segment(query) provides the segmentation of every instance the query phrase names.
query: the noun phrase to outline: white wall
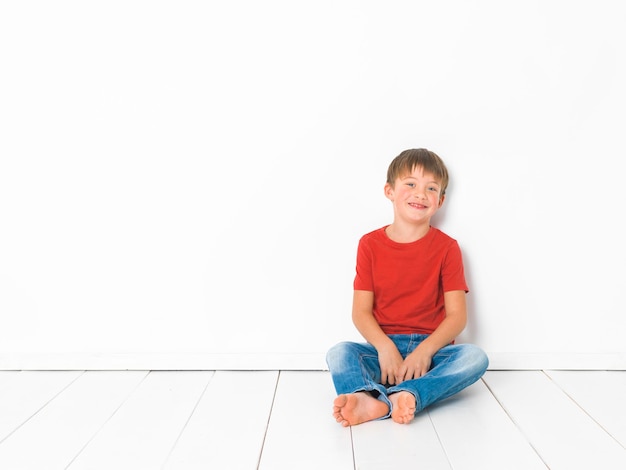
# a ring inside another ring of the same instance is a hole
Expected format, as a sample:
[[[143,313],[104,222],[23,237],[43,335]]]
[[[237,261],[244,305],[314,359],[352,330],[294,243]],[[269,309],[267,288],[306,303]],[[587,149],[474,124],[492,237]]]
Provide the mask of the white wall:
[[[467,265],[471,324],[460,340],[479,343],[491,356],[493,367],[563,367],[626,368],[624,287],[626,283],[623,173],[626,91],[626,17],[619,1],[405,2],[239,0],[230,2],[159,1],[2,3],[0,17],[0,368],[142,367],[205,368],[323,367],[324,352],[338,340],[359,338],[349,319],[357,238],[391,221],[391,208],[382,191],[388,162],[405,148],[428,147],[444,158],[453,177],[445,206],[435,224],[460,241]]]

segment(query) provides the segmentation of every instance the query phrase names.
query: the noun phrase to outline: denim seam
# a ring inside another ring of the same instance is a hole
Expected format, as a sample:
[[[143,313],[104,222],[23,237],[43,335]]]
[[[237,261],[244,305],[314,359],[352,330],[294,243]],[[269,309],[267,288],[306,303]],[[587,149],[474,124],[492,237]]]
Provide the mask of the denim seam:
[[[366,368],[364,365],[364,359],[367,358],[378,360],[378,358],[374,355],[364,355],[366,354],[359,356],[359,363],[362,375],[363,382],[368,384],[373,382],[373,380],[367,372]],[[371,388],[372,391],[375,388]]]
[[[378,361],[378,357],[375,355],[368,354],[364,354],[359,356],[359,362],[360,368],[362,375],[363,381],[367,384],[366,387],[355,391],[354,393],[361,391],[366,392],[377,391],[379,394],[378,400],[384,402],[389,408],[389,412],[384,416],[377,419],[380,420],[386,419],[391,416],[392,406],[391,402],[387,396],[387,392],[384,386],[382,387],[384,391],[381,392],[379,389],[370,384],[374,383],[374,379],[367,373],[367,369],[364,365],[364,359],[368,358],[373,360]]]

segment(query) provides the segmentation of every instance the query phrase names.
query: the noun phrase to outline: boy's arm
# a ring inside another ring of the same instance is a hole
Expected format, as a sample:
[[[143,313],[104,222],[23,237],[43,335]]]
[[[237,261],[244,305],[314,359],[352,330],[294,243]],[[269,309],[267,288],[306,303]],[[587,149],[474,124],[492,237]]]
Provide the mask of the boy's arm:
[[[465,327],[467,319],[465,292],[461,290],[444,292],[444,300],[446,316],[434,332],[429,335],[405,360],[399,373],[402,380],[408,380],[421,377],[429,371],[432,359],[435,353],[443,347],[449,344],[462,332]]]
[[[381,371],[381,384],[398,384],[401,382],[400,377],[400,371],[403,364],[403,359],[395,345],[387,335],[383,331],[373,315],[374,293],[370,291],[354,290],[352,317],[354,324],[366,341],[375,347],[378,353],[378,357]]]

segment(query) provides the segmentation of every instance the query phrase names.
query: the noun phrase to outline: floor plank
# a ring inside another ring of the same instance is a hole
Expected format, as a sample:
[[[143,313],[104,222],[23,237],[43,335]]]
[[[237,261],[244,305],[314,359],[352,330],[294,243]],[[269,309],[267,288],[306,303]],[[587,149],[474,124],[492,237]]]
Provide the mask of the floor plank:
[[[217,371],[211,380],[194,413],[184,430],[164,468],[170,470],[218,469],[241,470],[251,470],[257,467],[270,414],[278,377],[278,371],[237,372],[229,371]]]
[[[11,381],[15,380],[15,379],[20,372],[21,371],[12,371],[0,370],[0,389],[4,389]]]
[[[622,470],[626,468],[626,453],[623,448],[565,394],[547,375],[540,371],[489,371],[484,375],[484,380],[507,412],[551,470],[585,470],[593,468],[608,470]]]
[[[332,402],[336,398],[329,372],[283,371],[280,375],[271,417],[268,428],[259,469],[264,470],[288,470],[299,469],[350,470],[354,468],[351,443],[350,428],[344,428],[337,424],[332,416]]]
[[[3,383],[0,389],[0,444],[21,426],[36,414],[83,373],[82,371],[26,371],[17,373],[7,372],[2,374]]]
[[[397,424],[390,419],[368,422],[352,428],[355,463],[358,470],[379,470],[385,468],[422,468],[432,470],[450,470],[451,467],[436,433],[428,413],[424,412],[419,414],[410,424],[404,425]]]
[[[194,409],[214,372],[173,372],[161,371],[150,373],[141,384],[103,428],[76,458],[68,468],[72,470],[87,469],[91,470],[104,469],[132,470],[141,469],[158,469],[162,467],[182,430],[192,414]]]
[[[547,375],[553,379],[568,395],[626,449],[626,371],[546,371]]]
[[[331,410],[335,395],[329,373],[304,371],[196,372],[28,372],[0,371],[0,468],[19,470],[68,468],[72,469],[156,469],[181,470],[207,468],[279,470],[284,469],[346,469],[415,468],[467,470],[512,469],[535,470],[626,469],[626,406],[622,396],[626,387],[626,371],[488,371],[482,381],[425,411],[406,427],[387,419],[344,429],[333,420]]]
[[[428,411],[434,426],[454,470],[546,470],[546,466],[508,416],[483,382],[479,381],[456,395],[432,406]]]
[[[87,372],[68,387],[43,409],[3,443],[0,447],[0,468],[16,470],[21,469],[35,470],[44,468],[49,469],[64,469],[113,414],[146,375],[148,372],[106,372]],[[36,451],[32,450],[36,442]]]

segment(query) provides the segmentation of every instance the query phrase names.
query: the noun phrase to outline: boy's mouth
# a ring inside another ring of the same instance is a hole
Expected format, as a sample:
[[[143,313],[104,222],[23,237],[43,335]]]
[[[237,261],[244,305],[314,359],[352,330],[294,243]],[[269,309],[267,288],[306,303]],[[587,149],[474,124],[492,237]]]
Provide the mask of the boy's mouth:
[[[421,204],[415,203],[409,203],[409,207],[410,206],[417,209],[424,209],[428,207],[426,206]]]

